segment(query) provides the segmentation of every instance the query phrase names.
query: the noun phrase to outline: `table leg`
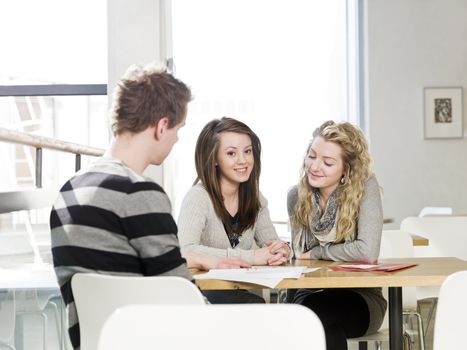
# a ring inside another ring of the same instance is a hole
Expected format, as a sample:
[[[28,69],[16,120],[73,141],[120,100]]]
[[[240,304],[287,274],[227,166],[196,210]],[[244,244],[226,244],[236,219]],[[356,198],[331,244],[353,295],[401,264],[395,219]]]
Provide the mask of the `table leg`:
[[[402,316],[403,312],[402,307],[402,287],[389,287],[389,326],[390,346],[390,350],[403,350],[403,331]]]

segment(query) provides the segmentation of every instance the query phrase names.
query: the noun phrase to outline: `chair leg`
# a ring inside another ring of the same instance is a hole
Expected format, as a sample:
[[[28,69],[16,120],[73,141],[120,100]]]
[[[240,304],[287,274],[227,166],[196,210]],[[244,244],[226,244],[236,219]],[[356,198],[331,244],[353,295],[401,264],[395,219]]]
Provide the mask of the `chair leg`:
[[[22,321],[21,326],[20,348],[24,347],[23,341],[24,335],[24,316],[28,314],[29,315],[35,315],[40,316],[42,320],[43,332],[43,350],[47,350],[47,325],[48,319],[46,314],[42,312],[21,312],[17,315],[17,319]],[[18,336],[19,335],[15,335],[15,340]]]
[[[427,333],[431,322],[433,318],[434,311],[436,310],[438,299],[437,297],[433,297],[426,300],[431,300],[431,305],[429,308],[428,314],[427,317],[427,321],[424,326],[424,335],[426,336]],[[421,315],[421,312],[420,303],[417,303],[417,310],[420,315]]]
[[[432,306],[431,307],[427,318],[426,327],[424,331],[424,334],[425,336],[429,328],[431,322],[433,318],[433,315],[437,307],[438,299],[439,298],[433,298],[432,302]]]
[[[418,329],[419,342],[420,346],[420,350],[425,350],[425,333],[423,327],[422,319],[420,314],[418,313],[414,313],[414,317],[415,315],[417,317]]]
[[[9,349],[10,350],[16,350],[14,346],[8,343],[4,342],[0,340],[0,349],[5,348]]]
[[[266,303],[269,304],[271,300],[271,293],[269,289],[262,289],[262,296]]]
[[[410,335],[408,333],[404,332],[403,336],[404,342],[403,340],[403,345],[404,349],[408,350],[412,350],[412,341]]]
[[[47,350],[47,333],[48,319],[46,314],[44,313],[39,313],[39,316],[41,316],[43,320],[43,349],[46,350]]]
[[[404,311],[404,315],[408,318],[408,324],[409,322],[412,330],[412,316],[415,316],[417,319],[417,327],[419,342],[419,346],[420,350],[425,350],[425,333],[424,329],[421,315],[419,312],[411,311]],[[406,334],[409,336],[410,338],[410,334]]]
[[[277,292],[277,303],[285,303],[286,301],[286,296],[287,290],[285,289],[278,289]]]
[[[60,306],[54,301],[49,301],[49,303],[48,304],[52,306],[54,310],[54,314],[56,329],[59,347],[60,350],[63,350],[63,341],[62,339],[63,335],[61,311],[59,308]]]

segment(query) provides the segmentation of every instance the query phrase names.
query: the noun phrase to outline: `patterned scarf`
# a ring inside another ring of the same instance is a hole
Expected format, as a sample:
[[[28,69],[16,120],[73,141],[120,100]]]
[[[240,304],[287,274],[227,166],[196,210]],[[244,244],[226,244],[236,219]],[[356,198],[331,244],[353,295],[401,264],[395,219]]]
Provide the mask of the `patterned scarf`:
[[[330,231],[334,225],[336,217],[338,206],[338,199],[337,201],[338,190],[335,190],[331,195],[328,200],[324,213],[323,214],[319,203],[321,195],[318,189],[312,189],[312,199],[313,203],[314,211],[313,215],[311,216],[310,225],[311,232],[316,236],[324,235],[330,232]]]
[[[307,228],[301,228],[294,238],[293,243],[294,252],[296,256],[302,253],[309,251],[313,247],[319,244],[317,237],[320,236],[322,237],[328,234],[334,226],[338,210],[338,202],[339,186],[331,195],[328,200],[324,213],[323,213],[319,204],[321,195],[320,194],[319,189],[313,189],[311,195],[311,199],[313,203],[313,212],[310,218],[310,222]]]

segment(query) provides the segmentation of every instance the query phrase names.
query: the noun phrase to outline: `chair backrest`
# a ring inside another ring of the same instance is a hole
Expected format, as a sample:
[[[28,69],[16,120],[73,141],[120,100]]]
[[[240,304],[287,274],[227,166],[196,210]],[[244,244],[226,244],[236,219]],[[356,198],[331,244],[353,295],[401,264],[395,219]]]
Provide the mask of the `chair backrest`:
[[[16,312],[15,301],[15,297],[14,290],[0,290],[0,349],[2,344],[8,344],[13,337],[15,328],[15,316]]]
[[[382,233],[380,250],[379,259],[394,258],[409,258],[414,256],[413,240],[409,233],[399,230],[383,230]],[[404,309],[416,309],[417,305],[416,291],[415,287],[403,287],[403,305]],[[384,326],[388,326],[388,320],[384,319]],[[386,288],[383,292],[386,293]],[[386,299],[387,295],[385,295]]]
[[[132,349],[145,350],[162,349],[181,350],[192,349],[215,350],[236,350],[241,349],[248,350],[269,349],[267,350],[299,349],[308,348],[316,350],[326,350],[324,330],[320,320],[309,308],[296,304],[237,304],[235,305],[208,305],[203,307],[198,305],[176,305],[172,306],[148,305],[128,306],[118,310],[108,319],[103,328],[99,343],[98,350],[123,350]]]
[[[423,207],[419,214],[419,217],[429,216],[448,215],[452,215],[452,208],[450,207]]]
[[[81,350],[96,350],[97,341],[103,324],[110,314],[118,308],[126,305],[137,304],[205,304],[204,298],[195,284],[181,277],[167,276],[140,277],[136,276],[112,276],[99,274],[77,273],[72,278],[72,289],[80,325],[81,345]]]
[[[379,259],[392,258],[398,258],[413,257],[414,255],[413,243],[412,238],[409,233],[405,232],[401,230],[383,230],[381,240]]]
[[[421,235],[429,239],[429,246],[423,246],[415,247],[414,251],[414,255],[418,257],[456,257],[462,259],[467,260],[467,229],[467,216],[434,216],[432,217],[409,217],[404,219],[401,223],[400,229],[407,232]]]
[[[467,349],[465,338],[465,316],[467,313],[467,300],[465,296],[467,295],[467,271],[461,271],[450,275],[444,282],[441,287],[437,307],[434,334],[434,339],[433,350],[458,349]]]

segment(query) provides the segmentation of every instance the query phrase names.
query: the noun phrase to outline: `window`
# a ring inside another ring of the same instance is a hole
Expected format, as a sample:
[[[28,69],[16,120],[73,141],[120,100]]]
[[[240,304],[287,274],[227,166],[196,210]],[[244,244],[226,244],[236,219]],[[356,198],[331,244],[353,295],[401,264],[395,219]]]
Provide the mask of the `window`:
[[[18,0],[0,2],[2,45],[2,53],[0,57],[0,127],[102,148],[107,146],[109,138],[107,115],[107,3],[103,0],[82,0],[78,2],[55,0]],[[40,256],[50,261],[50,237],[48,226],[50,210],[46,209],[0,214],[1,239],[5,247],[0,254],[25,254],[25,262],[29,252],[34,248],[34,260]],[[32,188],[35,184],[35,148],[0,141],[0,163],[2,167],[0,174],[0,191],[12,191],[22,188]],[[75,158],[70,154],[47,150],[43,152],[42,187],[53,189],[60,185],[75,172]],[[91,157],[83,157],[83,163],[90,161]],[[36,238],[29,234],[32,229]],[[39,249],[44,242],[44,249]]]
[[[107,146],[109,138],[107,118],[107,20],[107,3],[103,0],[85,0],[71,3],[58,0],[45,0],[41,1],[19,0],[0,3],[0,11],[3,15],[0,24],[3,51],[0,57],[0,127],[52,137],[71,142],[100,147]],[[34,148],[0,142],[0,160],[8,171],[0,175],[2,189],[10,189],[18,187],[30,187],[34,185]],[[48,151],[43,153],[43,186],[58,186],[74,173],[74,157],[70,154]],[[83,162],[89,161],[88,157],[84,157]]]
[[[297,182],[304,154],[314,129],[327,119],[357,121],[356,64],[355,40],[357,31],[353,20],[356,9],[354,2],[343,0],[317,2],[303,0],[281,1],[224,1],[206,0],[200,1],[178,0],[172,2],[172,20],[173,54],[177,76],[192,87],[194,99],[190,104],[186,126],[180,131],[180,140],[165,165],[164,187],[169,191],[173,202],[176,217],[184,196],[195,179],[194,158],[194,148],[199,131],[211,119],[226,116],[233,117],[247,123],[260,137],[263,146],[260,186],[262,192],[268,200],[272,219],[278,221],[287,221],[286,198],[288,189]]]
[[[16,0],[14,1],[1,1],[0,6],[0,12],[2,16],[0,23],[0,30],[2,34],[2,53],[0,57],[0,85],[51,84],[57,83],[76,84],[102,84],[107,82],[107,8],[105,0],[84,0],[75,2],[56,0]]]

